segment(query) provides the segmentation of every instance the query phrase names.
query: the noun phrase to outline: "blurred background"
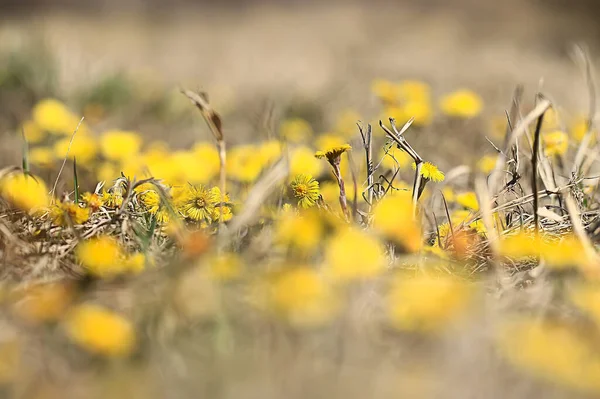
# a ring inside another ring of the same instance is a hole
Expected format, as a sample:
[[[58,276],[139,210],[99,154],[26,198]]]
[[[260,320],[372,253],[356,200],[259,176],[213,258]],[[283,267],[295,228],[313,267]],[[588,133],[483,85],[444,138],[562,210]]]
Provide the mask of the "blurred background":
[[[380,104],[370,91],[374,79],[404,80],[417,79],[431,85],[434,97],[466,86],[484,97],[486,115],[502,115],[516,84],[524,83],[533,101],[533,93],[541,84],[557,108],[585,109],[586,99],[581,71],[571,57],[573,43],[586,44],[593,60],[599,54],[597,17],[600,9],[594,0],[516,0],[494,1],[469,0],[333,1],[326,2],[274,1],[105,0],[101,1],[63,0],[0,0],[0,53],[4,70],[0,75],[0,131],[18,139],[14,133],[19,122],[28,118],[34,103],[43,97],[56,97],[87,117],[90,124],[96,119],[104,121],[100,129],[115,127],[138,131],[152,139],[162,139],[179,148],[190,144],[196,118],[187,100],[178,93],[181,87],[204,90],[223,117],[229,141],[251,141],[268,137],[282,119],[299,116],[309,121],[316,133],[330,130],[341,112],[352,108],[363,120],[374,122],[381,114]],[[433,150],[442,129],[434,125],[430,132],[419,132],[420,147]],[[485,126],[473,122],[467,127],[476,149],[485,144]],[[451,142],[442,152],[454,153],[462,146]]]

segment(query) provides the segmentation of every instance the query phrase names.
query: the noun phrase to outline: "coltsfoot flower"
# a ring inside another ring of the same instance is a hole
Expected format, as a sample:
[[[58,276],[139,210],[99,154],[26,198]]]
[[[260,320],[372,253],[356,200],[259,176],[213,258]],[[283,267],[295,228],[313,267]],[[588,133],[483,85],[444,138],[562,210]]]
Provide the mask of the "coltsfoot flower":
[[[319,186],[319,182],[313,179],[312,176],[303,174],[298,174],[290,184],[294,197],[298,199],[298,206],[306,209],[315,205],[320,197]]]

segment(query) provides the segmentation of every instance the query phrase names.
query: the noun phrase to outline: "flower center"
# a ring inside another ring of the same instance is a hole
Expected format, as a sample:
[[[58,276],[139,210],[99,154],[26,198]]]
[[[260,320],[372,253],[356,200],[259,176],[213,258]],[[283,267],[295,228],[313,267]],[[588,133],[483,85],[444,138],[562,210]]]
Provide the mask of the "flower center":
[[[304,196],[308,192],[308,188],[305,184],[301,184],[296,187],[296,195],[299,196]]]
[[[204,199],[202,198],[197,198],[195,202],[195,203],[198,208],[204,208],[206,203]]]

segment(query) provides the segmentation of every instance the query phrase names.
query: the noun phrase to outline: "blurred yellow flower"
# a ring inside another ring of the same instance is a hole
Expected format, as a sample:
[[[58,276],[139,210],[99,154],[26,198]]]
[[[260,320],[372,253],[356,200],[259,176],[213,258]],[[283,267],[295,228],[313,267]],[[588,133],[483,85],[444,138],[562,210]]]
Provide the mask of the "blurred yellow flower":
[[[39,323],[55,321],[61,318],[68,307],[74,298],[75,294],[74,287],[66,283],[49,283],[45,284],[39,284],[30,286],[16,292],[15,303],[12,311],[19,317],[30,323]]]
[[[328,241],[325,251],[325,262],[324,271],[331,279],[343,282],[366,279],[378,276],[386,269],[386,260],[383,247],[378,240],[366,232],[354,227],[343,227]]]
[[[545,320],[539,321],[531,317],[525,317],[506,322],[499,328],[496,339],[497,348],[504,358],[518,368],[531,373],[546,380],[579,390],[596,393],[600,392],[600,362],[596,342],[593,338],[585,335],[584,330],[556,321]]]
[[[403,168],[408,166],[412,160],[412,159],[406,152],[399,148],[394,144],[387,152],[382,148],[379,154],[379,159],[374,162],[377,162],[380,158],[382,161],[381,165],[385,168],[390,170],[394,170],[398,168]]]
[[[242,275],[244,271],[244,263],[241,257],[234,253],[223,253],[223,254],[212,256],[206,261],[210,272],[210,276],[216,280],[221,281],[231,281],[239,279]]]
[[[316,212],[310,211],[305,211],[298,214],[293,211],[281,212],[279,219],[276,220],[274,233],[276,242],[304,254],[312,253],[321,243],[324,231],[322,221]]]
[[[109,310],[97,305],[91,304],[83,304],[78,306],[68,313],[65,323],[65,329],[70,339],[84,349],[94,354],[110,357],[120,357],[129,355],[135,348],[136,340],[134,327],[131,322],[119,315]]]
[[[41,179],[28,174],[18,173],[12,173],[0,179],[0,195],[9,203],[16,208],[32,214],[45,209],[49,205],[50,201],[47,187]]]
[[[430,180],[434,182],[440,182],[444,181],[445,177],[443,172],[438,169],[435,165],[429,162],[423,162],[421,169],[421,176],[425,179]],[[416,165],[413,161],[412,166],[413,170],[416,170]]]
[[[425,275],[411,276],[404,274],[399,274],[392,280],[387,297],[387,307],[390,320],[393,326],[401,330],[430,332],[439,331],[465,313],[472,301],[474,290],[467,284],[449,275],[429,276]]]
[[[430,86],[426,83],[421,81],[413,80],[407,80],[399,82],[396,86],[396,94],[399,100],[403,102],[429,102],[431,95],[431,91]]]
[[[50,148],[44,147],[38,147],[29,150],[28,158],[30,163],[39,167],[48,169],[52,167],[55,161],[54,152]]]
[[[427,126],[431,124],[433,116],[433,113],[431,105],[428,101],[424,100],[411,100],[402,106],[403,113],[407,119],[414,118],[413,125],[420,127]]]
[[[131,254],[125,256],[123,260],[124,268],[125,271],[130,273],[137,274],[144,270],[146,265],[146,256],[142,253],[137,253]]]
[[[386,80],[381,79],[377,79],[372,82],[371,87],[371,91],[385,104],[391,104],[397,102],[397,87],[393,82]]]
[[[113,238],[106,236],[101,236],[95,238],[89,239],[79,243],[76,248],[75,253],[77,258],[84,268],[91,274],[98,277],[113,277],[127,271],[126,267],[123,261],[124,254],[119,244]]]
[[[263,168],[263,160],[259,154],[259,150],[256,146],[250,145],[243,145],[232,148],[227,154],[226,167],[228,176],[233,179],[243,183],[251,183],[257,180]]]
[[[282,318],[291,325],[298,328],[312,328],[321,326],[331,320],[335,315],[338,308],[338,301],[332,289],[315,270],[307,267],[292,267],[284,270],[271,277],[268,292],[269,304],[273,313]]]
[[[73,202],[67,201],[62,201],[60,202],[56,202],[51,205],[49,214],[53,224],[57,226],[62,226],[64,227],[74,225],[79,225],[85,223],[90,217],[90,208],[85,208]]]
[[[63,138],[54,144],[54,154],[56,158],[61,160],[68,156],[69,159],[77,158],[78,164],[84,165],[94,160],[96,156],[98,148],[96,141],[90,136],[76,134],[69,149],[69,146],[71,142],[71,138]]]
[[[583,246],[579,239],[573,235],[565,235],[556,241],[542,238],[530,233],[518,233],[518,234],[505,237],[500,241],[500,250],[502,255],[516,259],[536,258],[543,257],[547,268],[561,270],[576,267],[586,268],[591,265],[592,259],[589,259]]]
[[[33,120],[37,125],[40,128],[51,133],[66,135],[71,135],[75,130],[79,122],[80,118],[78,118],[61,102],[55,99],[43,99],[34,106],[32,113]]]
[[[465,208],[475,211],[479,211],[479,205],[478,201],[477,196],[474,192],[470,191],[468,192],[460,193],[455,196],[455,200],[457,203]]]
[[[276,161],[281,158],[282,154],[281,143],[276,140],[268,140],[261,143],[258,149],[258,153],[257,154],[260,158],[264,168],[272,164]]]
[[[440,107],[443,113],[449,116],[459,118],[468,119],[473,118],[479,115],[483,108],[483,101],[479,95],[472,91],[466,89],[462,89],[443,96],[440,102]]]
[[[293,180],[290,185],[295,198],[298,199],[298,207],[307,208],[314,206],[317,202],[320,196],[319,187],[319,182],[313,179],[312,176],[304,174],[298,174]]]
[[[335,124],[334,131],[339,134],[346,139],[350,139],[354,137],[359,135],[359,132],[357,124],[361,119],[361,115],[356,111],[351,109],[347,109],[340,113],[337,118]]]
[[[313,130],[309,123],[305,120],[300,118],[292,118],[284,120],[279,128],[280,136],[286,140],[292,143],[299,143],[307,141],[311,138],[313,134]]]
[[[421,228],[413,216],[412,202],[410,193],[405,192],[392,196],[385,196],[375,207],[373,217],[373,227],[387,238],[401,245],[406,252],[416,252],[422,247],[422,237]]]
[[[492,172],[495,168],[497,159],[497,155],[484,155],[477,163],[477,167],[479,171],[485,174],[488,174]]]
[[[295,176],[299,174],[306,174],[319,177],[323,170],[323,163],[314,157],[314,151],[307,147],[304,146],[295,148],[290,151],[290,176]]]
[[[600,327],[600,287],[596,284],[587,283],[589,284],[578,283],[571,288],[568,296],[572,304],[574,304],[577,308],[588,316],[595,323],[597,327]]]
[[[580,117],[575,119],[571,125],[569,130],[570,136],[578,142],[581,142],[585,136],[588,130],[588,125],[586,117]],[[591,136],[590,144],[595,144],[596,140],[596,131],[594,130]]]
[[[547,156],[563,155],[567,152],[568,148],[568,136],[566,133],[557,130],[548,133],[544,133],[542,137],[545,152]]]
[[[142,143],[142,139],[138,133],[130,131],[116,130],[110,130],[101,134],[99,142],[101,151],[105,158],[110,160],[121,161],[136,155],[139,151]]]
[[[202,166],[202,175],[205,181],[190,182],[205,184],[209,183],[219,173],[220,167],[219,155],[215,145],[205,142],[201,142],[194,145],[191,151],[194,156]]]
[[[21,131],[19,133],[23,134],[26,141],[30,144],[36,144],[41,142],[45,139],[46,135],[46,130],[41,129],[34,121],[30,120],[24,122],[21,127]]]

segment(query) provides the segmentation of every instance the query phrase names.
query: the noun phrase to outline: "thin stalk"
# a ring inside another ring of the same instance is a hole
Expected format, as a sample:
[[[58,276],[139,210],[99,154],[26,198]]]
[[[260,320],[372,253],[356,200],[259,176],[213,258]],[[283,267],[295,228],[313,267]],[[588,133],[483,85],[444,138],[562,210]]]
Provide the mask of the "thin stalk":
[[[539,150],[540,134],[544,116],[545,112],[538,117],[538,118],[534,135],[533,151],[532,158],[532,181],[534,220],[534,229],[536,237],[539,233],[539,216],[537,212],[539,201],[538,193],[537,170],[538,166]]]

